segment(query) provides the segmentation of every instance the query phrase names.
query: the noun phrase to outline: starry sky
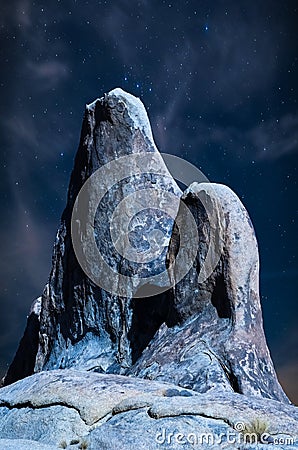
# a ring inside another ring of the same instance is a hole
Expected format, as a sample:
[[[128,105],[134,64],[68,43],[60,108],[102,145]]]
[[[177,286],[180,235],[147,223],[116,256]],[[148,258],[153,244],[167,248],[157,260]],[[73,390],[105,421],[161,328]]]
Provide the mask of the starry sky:
[[[41,293],[49,275],[53,242],[61,214],[65,205],[69,178],[78,144],[85,104],[116,87],[120,87],[141,98],[147,107],[157,145],[160,150],[183,157],[200,168],[211,181],[227,184],[238,194],[249,212],[255,227],[260,249],[261,269],[261,293],[266,335],[279,378],[292,401],[298,404],[297,251],[298,74],[298,6],[296,1],[207,1],[119,0],[115,1],[55,0],[49,2],[22,0],[0,1],[0,99],[0,177],[1,191],[0,330],[0,370],[3,374],[12,358],[23,332],[30,304]]]

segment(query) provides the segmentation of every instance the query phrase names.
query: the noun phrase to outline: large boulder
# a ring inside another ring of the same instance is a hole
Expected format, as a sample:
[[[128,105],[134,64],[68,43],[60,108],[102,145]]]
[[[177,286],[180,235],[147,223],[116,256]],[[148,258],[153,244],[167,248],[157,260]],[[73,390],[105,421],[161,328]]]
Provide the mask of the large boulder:
[[[277,444],[288,443],[293,449],[298,447],[298,409],[273,400],[237,394],[232,392],[200,394],[171,384],[118,375],[93,373],[71,370],[53,370],[32,375],[0,390],[0,443],[3,449],[17,448],[21,450],[30,448],[44,450],[55,448],[86,448],[96,450],[130,450],[134,448],[150,450],[157,450],[161,448],[179,449],[184,442],[184,448],[210,448],[214,449],[251,448],[267,448],[271,444],[278,449],[285,449],[284,445]],[[252,441],[253,445],[246,447]]]
[[[264,335],[258,282],[259,262],[257,241],[248,213],[234,192],[226,186],[210,183],[192,183],[182,195],[154,143],[147,114],[141,101],[118,88],[86,107],[80,143],[71,177],[67,203],[55,241],[51,274],[43,293],[32,305],[24,335],[0,390],[0,447],[6,449],[17,448],[21,450],[61,448],[104,450],[159,449],[202,448],[223,449],[298,448],[298,411],[290,403],[278,382]]]
[[[10,448],[26,449],[30,448],[28,441],[32,443],[32,448],[44,450],[57,447],[78,448],[83,444],[94,450],[127,450],[134,448],[152,450],[163,448],[178,449],[182,442],[190,448],[202,448],[202,444],[212,444],[211,448],[237,448],[241,448],[244,443],[245,435],[260,447],[268,448],[268,444],[286,442],[290,443],[292,448],[298,448],[298,413],[297,408],[271,400],[237,394],[232,392],[200,394],[171,384],[118,375],[90,373],[72,370],[54,370],[33,375],[0,390],[0,440],[3,449]]]
[[[259,257],[257,243],[252,223],[246,210],[234,192],[226,186],[212,183],[193,183],[184,193],[181,200],[190,210],[197,223],[199,239],[197,256],[192,268],[186,276],[174,286],[170,293],[171,302],[170,315],[139,359],[127,372],[136,376],[171,382],[201,392],[212,390],[221,390],[266,397],[286,402],[288,401],[277,379],[264,334],[261,307],[259,295]],[[175,225],[168,253],[168,260],[175,259],[179,244],[179,229]],[[184,214],[179,212],[177,222],[183,228],[188,227]],[[175,265],[170,276],[175,280]]]

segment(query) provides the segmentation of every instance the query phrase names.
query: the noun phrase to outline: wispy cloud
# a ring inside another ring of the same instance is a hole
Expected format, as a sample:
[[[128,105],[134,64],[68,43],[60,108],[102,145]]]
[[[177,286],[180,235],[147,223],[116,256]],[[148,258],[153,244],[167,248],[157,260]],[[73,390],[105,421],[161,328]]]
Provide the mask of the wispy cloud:
[[[262,17],[260,13],[260,6],[251,5],[249,14],[243,14],[243,7],[240,2],[235,2],[228,7],[223,2],[210,17],[206,19],[208,26],[203,46],[205,50],[198,62],[202,84],[207,87],[209,98],[228,110],[246,101],[247,96],[252,96],[264,88],[268,88],[274,82],[277,68],[276,61],[281,52],[282,42],[282,33],[278,38],[275,32],[268,27],[265,31]]]
[[[16,0],[5,8],[4,21],[6,26],[9,26],[14,33],[16,41],[20,43],[20,47],[17,47],[15,54],[15,70],[22,79],[22,86],[28,84],[34,90],[48,90],[56,87],[70,76],[70,69],[68,49],[66,43],[59,40],[50,41],[49,38],[53,24],[50,14],[51,10],[51,5],[42,7],[34,4],[28,0]],[[59,21],[61,18],[61,13],[57,8],[57,11],[52,11]],[[27,51],[20,51],[23,47]],[[41,19],[43,25],[44,26],[40,26]]]
[[[279,119],[271,119],[267,121],[261,122],[245,130],[241,128],[231,125],[223,126],[215,123],[211,125],[203,117],[195,119],[188,120],[179,113],[179,101],[171,100],[162,117],[167,129],[163,132],[159,127],[155,127],[155,133],[158,141],[162,143],[165,147],[170,148],[174,151],[182,146],[189,147],[195,150],[199,156],[203,154],[206,150],[206,145],[213,145],[220,146],[224,154],[234,158],[234,164],[238,160],[240,164],[250,163],[253,161],[270,161],[277,160],[289,155],[298,153],[298,115],[287,114]],[[175,107],[175,121],[166,120],[167,113],[171,119]],[[153,123],[159,123],[159,117],[153,119]]]
[[[247,134],[248,138],[255,148],[257,158],[261,160],[270,160],[277,159],[286,155],[298,152],[298,114],[285,114],[282,118],[267,121],[251,129]]]
[[[26,66],[28,70],[28,78],[32,78],[32,81],[39,84],[39,88],[43,90],[47,90],[57,86],[61,82],[65,80],[69,77],[69,66],[64,62],[53,60],[48,61],[39,63],[35,63],[28,59]]]
[[[38,138],[37,134],[36,123],[29,112],[22,115],[14,116],[8,118],[4,118],[0,119],[0,122],[4,131],[7,135],[11,136],[10,142],[14,143],[15,150],[23,148],[24,144],[34,148],[38,145]]]
[[[155,129],[156,140],[162,149],[173,149],[180,145],[181,136],[185,136],[184,145],[199,149],[205,142],[220,144],[229,152],[248,161],[259,159],[276,159],[293,152],[297,146],[297,136],[289,117],[285,117],[263,123],[256,123],[247,129],[239,128],[232,123],[224,128],[214,123],[210,128],[210,113],[217,116],[233,115],[237,114],[237,109],[254,98],[259,99],[260,92],[273,86],[277,75],[277,59],[282,56],[285,41],[284,24],[278,25],[281,33],[277,34],[275,28],[265,27],[260,10],[261,6],[251,6],[248,13],[244,15],[241,4],[236,3],[228,8],[223,4],[218,6],[212,15],[206,14],[206,25],[202,20],[202,13],[198,19],[196,32],[188,33],[187,27],[188,17],[181,12],[180,22],[176,23],[168,8],[168,20],[164,25],[164,38],[160,40],[158,46],[154,45],[154,59],[151,58],[151,46],[154,39],[154,18],[157,13],[156,8],[148,2],[142,6],[137,23],[133,18],[127,1],[123,0],[109,9],[95,26],[99,36],[110,41],[113,54],[120,59],[129,72],[139,72],[139,60],[147,57],[152,62],[151,81],[155,95],[155,105],[156,114],[152,119]],[[189,105],[196,103],[197,120],[187,120],[187,126],[198,130],[195,136],[187,133],[186,118]],[[184,40],[175,41],[176,29],[185,25]],[[167,95],[166,104],[157,100]],[[168,87],[165,82],[161,85],[160,80],[169,80]],[[159,14],[164,14],[163,8],[159,8]],[[145,39],[149,32],[151,40]],[[172,39],[168,40],[167,35],[172,35]],[[198,118],[201,110],[202,119]],[[206,111],[209,116],[205,121]]]
[[[17,2],[17,3],[15,11],[15,18],[16,22],[26,28],[31,26],[32,24],[32,14],[31,9],[32,5],[30,1],[28,0],[21,0]]]
[[[196,64],[196,56],[189,41],[185,41],[179,50],[173,55],[164,55],[163,65],[173,77],[171,85],[168,90],[168,101],[164,104],[160,104],[158,108],[158,113],[152,117],[152,124],[155,130],[155,138],[160,146],[160,150],[164,150],[168,147],[169,139],[173,130],[177,129],[177,125],[180,120],[182,114],[185,107],[185,103],[191,96],[192,72],[193,74]],[[156,74],[157,79],[158,79],[163,77],[162,70],[164,69],[159,69]],[[188,61],[187,66],[187,73],[183,72],[185,69],[185,61],[186,57]],[[159,95],[159,90],[157,87],[157,91]],[[178,67],[180,70],[176,71]]]

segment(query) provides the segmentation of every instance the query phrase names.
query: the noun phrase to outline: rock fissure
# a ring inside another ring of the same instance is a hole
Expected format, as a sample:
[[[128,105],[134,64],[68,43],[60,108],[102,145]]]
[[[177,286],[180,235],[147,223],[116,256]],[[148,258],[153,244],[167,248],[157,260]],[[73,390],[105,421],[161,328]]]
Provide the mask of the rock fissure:
[[[197,413],[199,412],[191,412],[193,411],[185,412],[179,412],[175,413],[173,410],[173,413],[162,413],[152,412],[150,408],[147,411],[148,415],[152,418],[157,420],[159,419],[172,417],[193,416],[199,416],[203,417],[207,419],[212,419],[214,420],[221,421],[228,425],[232,428],[234,428],[234,424],[231,422],[226,418],[213,415],[204,414],[203,412]]]
[[[53,407],[58,406],[64,407],[68,409],[71,409],[75,411],[79,414],[80,418],[86,425],[90,425],[81,415],[80,409],[72,405],[70,405],[64,402],[59,402],[47,403],[40,405],[35,405],[30,402],[18,403],[1,402],[0,404],[0,408],[2,407],[6,408],[10,410],[16,409],[20,409],[29,408],[35,410],[44,409]]]

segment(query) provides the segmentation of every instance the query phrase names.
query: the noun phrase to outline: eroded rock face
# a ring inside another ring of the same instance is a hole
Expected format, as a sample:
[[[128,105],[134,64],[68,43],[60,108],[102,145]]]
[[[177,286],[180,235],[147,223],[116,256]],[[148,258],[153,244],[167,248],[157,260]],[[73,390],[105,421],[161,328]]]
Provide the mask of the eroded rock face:
[[[165,238],[156,250],[157,257],[152,262],[137,264],[122,257],[116,250],[111,239],[109,225],[114,210],[124,197],[153,187],[176,196],[178,206],[180,191],[167,169],[154,143],[146,111],[140,100],[118,88],[86,107],[79,147],[77,152],[69,186],[68,200],[55,241],[52,268],[48,284],[37,306],[32,308],[24,335],[15,358],[11,365],[3,383],[8,384],[38,371],[73,367],[99,371],[119,373],[137,359],[163,321],[166,313],[163,296],[153,297],[151,303],[157,305],[153,309],[148,303],[145,309],[149,325],[142,331],[137,306],[135,311],[131,299],[140,286],[129,282],[125,287],[125,296],[113,295],[93,283],[83,271],[76,258],[71,239],[71,217],[76,197],[87,179],[99,168],[116,159],[129,155],[143,153],[150,170],[156,163],[163,174],[154,175],[143,173],[137,174],[133,163],[125,165],[125,178],[110,189],[100,203],[94,222],[96,241],[104,258],[113,269],[124,274],[140,274],[149,278],[165,269],[165,257],[174,219],[153,209],[144,201],[143,207],[147,210],[136,215],[130,224],[130,240],[135,250],[147,248],[153,230],[157,229]],[[109,181],[104,178],[99,181],[104,185]]]
[[[259,295],[259,259],[257,242],[252,224],[247,212],[237,196],[227,186],[211,183],[193,183],[182,196],[182,200],[192,212],[198,226],[199,246],[196,260],[193,267],[184,279],[175,285],[171,293],[171,307],[167,325],[163,325],[141,357],[128,372],[136,376],[171,382],[202,392],[213,390],[221,390],[265,397],[289,402],[278,382],[265,339]],[[205,279],[201,272],[209,269],[204,266],[208,251],[212,242],[217,243],[212,251],[218,250],[218,261],[211,275]],[[174,227],[167,259],[175,258],[179,240],[177,227]],[[209,217],[203,204],[208,205]],[[176,275],[174,271],[171,275],[174,279]],[[183,215],[180,220],[183,227]]]

